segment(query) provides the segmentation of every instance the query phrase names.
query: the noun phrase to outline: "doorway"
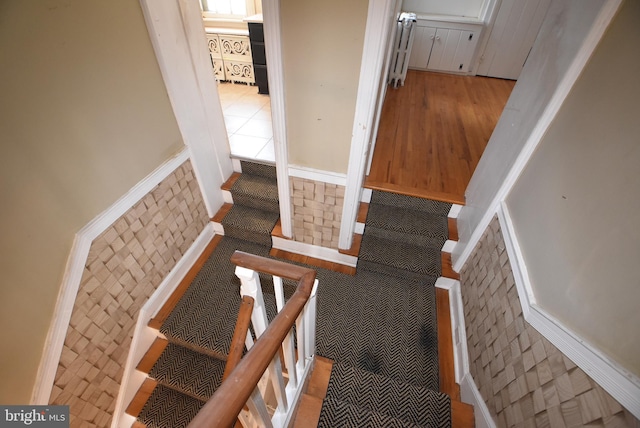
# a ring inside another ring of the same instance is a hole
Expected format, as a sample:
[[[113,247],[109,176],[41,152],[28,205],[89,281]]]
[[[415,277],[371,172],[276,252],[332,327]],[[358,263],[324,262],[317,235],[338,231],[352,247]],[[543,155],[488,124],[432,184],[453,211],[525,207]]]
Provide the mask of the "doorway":
[[[219,97],[221,103],[232,157],[247,160],[254,160],[264,163],[275,164],[275,157],[271,116],[271,107],[269,95],[259,94],[256,86],[226,82],[218,82],[218,89]]]

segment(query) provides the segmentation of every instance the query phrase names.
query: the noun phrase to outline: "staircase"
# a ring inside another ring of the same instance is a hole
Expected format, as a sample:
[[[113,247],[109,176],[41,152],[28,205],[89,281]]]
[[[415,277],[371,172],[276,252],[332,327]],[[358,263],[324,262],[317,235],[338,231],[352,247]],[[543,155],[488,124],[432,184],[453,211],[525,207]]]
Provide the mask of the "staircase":
[[[374,191],[363,236],[357,273],[353,276],[319,268],[316,275],[319,279],[316,354],[330,359],[328,386],[320,388],[325,395],[303,398],[300,410],[304,415],[304,403],[312,402],[319,410],[312,425],[300,425],[300,416],[295,426],[451,427],[452,407],[459,405],[439,390],[435,281],[441,272],[440,249],[448,237],[447,220],[450,205]],[[224,227],[224,238],[216,237],[197,274],[171,306],[149,323],[158,330],[160,336],[137,367],[149,377],[126,412],[137,417],[137,427],[185,427],[220,385],[240,304],[239,283],[230,260],[231,254],[237,250],[269,258],[272,232],[279,214],[275,168],[242,161],[242,174],[234,174],[223,188],[231,193],[234,203],[225,205],[214,219]],[[267,278],[261,278],[270,320],[276,313],[273,285]],[[285,284],[287,297],[292,293],[291,284]]]

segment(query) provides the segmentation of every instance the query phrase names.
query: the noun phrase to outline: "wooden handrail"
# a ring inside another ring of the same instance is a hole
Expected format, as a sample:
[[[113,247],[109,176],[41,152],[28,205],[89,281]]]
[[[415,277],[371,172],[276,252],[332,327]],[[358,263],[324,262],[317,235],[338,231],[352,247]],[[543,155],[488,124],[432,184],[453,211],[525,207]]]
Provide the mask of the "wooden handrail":
[[[231,261],[238,266],[296,281],[298,282],[296,290],[289,300],[252,347],[188,426],[192,428],[201,427],[231,427],[234,423],[241,410],[251,395],[263,374],[278,351],[283,341],[303,309],[311,293],[316,275],[314,270],[242,252],[237,251],[231,256]]]
[[[245,340],[251,323],[251,319],[254,303],[254,299],[250,296],[242,296],[242,299],[234,331],[231,342],[230,349],[223,374],[222,381],[226,380],[243,356],[245,344]]]

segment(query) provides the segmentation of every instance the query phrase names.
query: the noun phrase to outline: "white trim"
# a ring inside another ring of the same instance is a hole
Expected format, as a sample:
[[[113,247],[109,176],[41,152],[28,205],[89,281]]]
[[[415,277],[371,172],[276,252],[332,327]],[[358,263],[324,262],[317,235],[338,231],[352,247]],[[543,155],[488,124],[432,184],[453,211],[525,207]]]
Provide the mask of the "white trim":
[[[479,13],[478,18],[482,23],[487,24],[490,22],[487,18],[491,16],[499,1],[500,0],[484,0],[483,4]]]
[[[240,159],[234,158],[232,158],[232,163],[233,171],[235,172],[242,173],[241,163]]]
[[[525,262],[520,248],[512,221],[506,205],[503,201],[498,211],[498,216],[501,228],[519,296],[525,320],[538,331],[620,403],[636,417],[640,419],[640,378],[622,367],[592,345],[568,328],[544,309],[536,304]]]
[[[320,259],[352,267],[356,267],[357,261],[357,257],[352,256],[340,253],[338,250],[314,245],[283,238],[272,236],[273,248]]]
[[[506,197],[525,167],[534,151],[539,144],[590,57],[618,9],[622,0],[613,0],[604,4],[575,58],[572,62],[531,133],[504,181],[502,183],[478,224],[473,231],[468,242],[459,255],[454,254],[453,267],[456,272],[460,272],[469,257],[496,213],[500,204]]]
[[[369,0],[368,11],[360,73],[349,158],[349,162],[339,241],[339,248],[346,249],[351,247],[359,205],[364,177],[368,160],[367,151],[370,145],[379,89],[387,47],[388,34],[391,30],[392,19],[395,6],[395,0]]]
[[[311,377],[310,376],[315,365],[315,353],[314,356],[310,357],[310,361],[306,364],[302,374],[298,374],[299,376],[299,385],[303,386],[296,388],[294,396],[290,399],[290,403],[293,403],[295,406],[295,410],[287,412],[283,422],[281,426],[286,427],[291,426],[292,418],[297,415],[297,411],[299,407],[300,403],[300,399],[306,388]]]
[[[463,402],[470,404],[474,406],[475,428],[496,428],[496,424],[470,373],[467,373],[463,378],[460,387],[461,398]]]
[[[479,68],[495,22],[502,0],[485,0],[478,19],[483,22],[483,29],[477,46],[473,65],[470,71],[471,75],[476,75]]]
[[[459,214],[463,207],[462,205],[454,204],[452,204],[451,208],[448,214],[448,218],[458,218]]]
[[[364,234],[365,225],[364,223],[356,222],[354,233],[362,235],[363,234]]]
[[[112,428],[123,426],[122,422],[129,420],[129,418],[122,419],[126,408],[133,398],[146,377],[135,369],[137,365],[158,335],[157,331],[148,327],[148,322],[160,309],[183,279],[214,237],[213,226],[209,222],[190,247],[180,259],[139,311],[121,382],[112,420]]]
[[[346,186],[346,174],[343,174],[334,172],[315,169],[296,165],[289,165],[289,176],[300,178],[343,186]]]
[[[224,203],[233,204],[233,197],[231,192],[227,190],[222,190],[223,200]]]
[[[213,226],[215,234],[224,236],[225,235],[224,230],[224,228],[222,224],[217,222],[210,222]]]
[[[362,191],[361,198],[361,202],[370,203],[372,196],[372,189],[364,188]]]
[[[469,362],[467,345],[466,330],[464,322],[464,313],[460,285],[460,281],[448,278],[440,277],[436,280],[435,287],[448,290],[449,297],[451,326],[452,332],[455,379],[459,385],[463,378],[469,371]]]
[[[387,36],[386,47],[387,51],[383,65],[383,72],[380,76],[382,80],[380,83],[375,114],[373,121],[373,131],[371,136],[366,171],[367,176],[369,175],[375,150],[380,121],[383,105],[385,100],[388,87],[388,81],[391,69],[390,65],[393,54],[396,41],[397,33],[396,31],[390,31]],[[401,11],[402,4],[402,0],[397,0],[394,9],[393,16],[398,18]]]
[[[137,184],[106,210],[97,216],[77,233],[69,256],[57,300],[56,306],[45,343],[37,374],[30,403],[44,405],[48,404],[74,305],[89,252],[93,240],[164,180],[189,158],[186,147],[174,157],[163,164]]]
[[[160,2],[153,0],[139,0],[153,47],[181,135],[191,154],[194,172],[197,178],[209,216],[213,216],[222,204],[222,198],[219,188],[232,173],[232,168],[228,138],[217,90],[217,84],[211,69],[210,55],[207,47],[204,28],[198,2],[194,0],[180,0],[168,2]]]
[[[291,204],[291,192],[288,174],[288,144],[286,130],[286,109],[284,77],[284,68],[282,51],[280,13],[280,0],[264,0],[262,5],[263,13],[263,25],[268,72],[268,78],[270,98],[274,147],[282,234],[287,237],[293,237],[293,220]]]
[[[452,253],[455,248],[456,244],[457,246],[457,241],[449,240],[447,240],[443,245],[441,251],[447,253]]]

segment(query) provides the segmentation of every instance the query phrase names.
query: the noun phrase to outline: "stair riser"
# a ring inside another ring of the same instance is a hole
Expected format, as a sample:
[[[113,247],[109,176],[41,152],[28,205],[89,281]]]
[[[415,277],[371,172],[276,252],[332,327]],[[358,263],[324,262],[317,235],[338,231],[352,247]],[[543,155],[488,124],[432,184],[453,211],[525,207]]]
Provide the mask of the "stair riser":
[[[405,196],[387,192],[373,191],[370,203],[373,204],[387,205],[393,207],[410,209],[440,216],[447,217],[452,205],[452,204],[414,197]]]
[[[225,236],[227,236],[255,243],[264,246],[271,247],[272,243],[271,236],[267,236],[259,234],[249,230],[237,228],[237,227],[222,224],[224,225]]]
[[[278,201],[268,200],[264,199],[254,196],[233,194],[233,203],[239,205],[247,206],[253,208],[262,210],[274,213],[279,214],[279,206]]]
[[[438,250],[441,250],[444,244],[447,240],[446,237],[438,236],[434,237],[421,235],[416,235],[389,230],[370,226],[366,226],[365,231],[367,235],[385,239],[397,242],[410,242],[417,246],[421,246]]]

